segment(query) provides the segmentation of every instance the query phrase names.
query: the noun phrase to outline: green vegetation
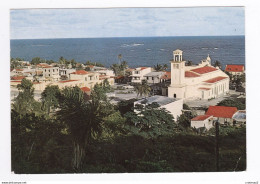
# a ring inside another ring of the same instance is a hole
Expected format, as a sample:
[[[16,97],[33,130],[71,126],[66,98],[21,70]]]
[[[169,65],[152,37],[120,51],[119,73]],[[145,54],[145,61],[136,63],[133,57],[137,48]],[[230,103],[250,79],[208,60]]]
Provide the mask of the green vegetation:
[[[33,96],[34,90],[30,81],[23,79],[19,86],[19,94],[12,103],[11,118],[11,148],[12,170],[16,173],[28,173],[32,174],[49,173],[98,173],[105,172],[109,173],[118,172],[197,172],[216,171],[215,164],[215,145],[214,128],[202,135],[198,134],[187,127],[182,129],[177,127],[180,123],[185,126],[187,117],[193,115],[189,113],[179,118],[179,122],[175,122],[171,114],[164,109],[159,108],[158,103],[147,104],[145,99],[142,104],[134,106],[135,99],[120,102],[116,105],[111,104],[105,93],[109,90],[110,86],[106,83],[94,86],[89,99],[85,99],[82,91],[77,87],[68,87],[60,90],[55,86],[48,86],[42,94],[40,101],[34,101]],[[242,171],[246,169],[246,127],[220,127],[219,145],[220,149],[220,171]],[[135,109],[139,114],[134,113]],[[183,124],[180,119],[184,119]]]
[[[125,70],[128,68],[128,63],[125,61],[121,62],[121,58],[120,60],[120,64],[112,64],[110,67],[114,72],[116,76],[125,76],[126,74]]]
[[[158,64],[153,67],[155,71],[159,72],[157,71],[163,71],[167,70],[168,66],[167,64],[161,65],[162,64]]]
[[[96,62],[87,61],[86,64],[87,65],[91,65],[100,67],[104,67],[104,65],[102,63]]]
[[[134,88],[137,94],[137,96],[143,97],[141,96],[145,95],[143,96],[148,96],[150,94],[151,90],[150,86],[148,85],[146,81],[143,81],[141,84],[138,84],[140,83],[136,84]]]
[[[218,103],[217,105],[220,106],[224,106],[237,107],[238,110],[245,110],[246,108],[245,98],[238,99],[234,99],[230,98],[229,99],[225,99]]]

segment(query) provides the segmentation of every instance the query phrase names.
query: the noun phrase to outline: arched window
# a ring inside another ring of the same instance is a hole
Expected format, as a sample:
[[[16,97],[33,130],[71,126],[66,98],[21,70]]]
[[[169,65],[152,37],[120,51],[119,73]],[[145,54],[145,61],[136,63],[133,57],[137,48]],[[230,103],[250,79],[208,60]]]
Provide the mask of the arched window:
[[[176,94],[174,94],[174,98],[176,98]]]

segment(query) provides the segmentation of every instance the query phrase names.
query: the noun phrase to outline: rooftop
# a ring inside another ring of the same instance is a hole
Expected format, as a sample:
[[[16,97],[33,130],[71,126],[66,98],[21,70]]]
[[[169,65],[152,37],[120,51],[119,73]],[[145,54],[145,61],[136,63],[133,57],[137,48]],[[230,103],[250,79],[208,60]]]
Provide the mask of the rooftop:
[[[146,100],[147,100],[147,104],[152,104],[154,102],[158,103],[161,106],[169,104],[178,100],[180,99],[172,98],[171,98],[164,96],[154,95],[156,96],[147,97]],[[137,101],[136,103],[141,103],[145,100],[144,98],[142,99]]]
[[[65,80],[63,81],[59,81],[59,83],[64,83],[77,81],[79,80]]]
[[[232,118],[238,121],[245,121],[246,119],[246,111],[244,110],[240,110],[238,111],[234,114]]]
[[[244,65],[236,65],[228,64],[230,65],[226,65],[225,71],[230,72],[243,72],[244,70]]]
[[[203,67],[190,70],[199,74],[203,74],[215,71],[218,70],[216,68],[208,66],[205,66]]]
[[[202,121],[207,119],[213,116],[211,115],[199,115],[190,120],[193,121]]]
[[[87,87],[81,87],[83,88],[79,88],[84,92],[88,92],[92,90],[91,89]]]
[[[155,72],[150,72],[144,75],[145,77],[149,76],[154,77],[161,76],[166,73],[164,72],[159,72],[153,71]]]
[[[228,118],[232,118],[232,116],[239,110],[235,107],[219,106],[210,106],[207,111],[206,114],[207,115],[213,115],[215,117]]]
[[[185,77],[199,77],[200,75],[191,71],[185,71]]]
[[[218,76],[220,77],[216,77],[205,81],[203,82],[210,83],[215,83],[222,80],[228,78],[226,77]]]
[[[165,72],[163,76],[161,76],[161,79],[167,79],[165,80],[171,79],[171,72]]]
[[[88,74],[88,72],[84,70],[78,70],[76,71],[70,74],[82,75],[84,75]]]

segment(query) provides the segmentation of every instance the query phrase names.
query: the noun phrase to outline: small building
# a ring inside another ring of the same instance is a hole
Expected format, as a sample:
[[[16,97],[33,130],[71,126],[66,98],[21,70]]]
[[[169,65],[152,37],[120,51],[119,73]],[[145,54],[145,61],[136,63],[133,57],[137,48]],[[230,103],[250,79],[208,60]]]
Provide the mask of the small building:
[[[59,74],[61,77],[65,77],[66,76],[67,80],[69,78],[69,74],[74,73],[72,72],[76,72],[76,69],[61,69],[59,70]]]
[[[204,127],[208,130],[213,127],[214,127],[213,122],[213,116],[211,115],[200,115],[198,116],[197,116],[192,119],[191,120],[191,127],[193,127],[197,129],[198,128]]]
[[[79,80],[82,84],[83,82],[83,85],[82,87],[84,87],[92,88],[96,85],[94,84],[100,83],[99,76],[99,74],[97,73],[90,72],[83,70],[78,70],[70,74],[70,80]]]
[[[142,104],[144,100],[146,100],[146,104],[152,104],[154,102],[159,104],[160,106],[160,108],[164,108],[168,111],[173,115],[175,121],[176,121],[178,117],[182,114],[183,102],[183,100],[181,99],[171,98],[164,96],[154,95],[156,96],[147,97],[146,99],[142,99],[135,102],[134,103],[134,107],[137,104]]]
[[[238,111],[233,115],[232,119],[234,120],[233,124],[237,126],[244,124],[246,124],[246,110],[240,110]]]
[[[150,72],[144,75],[145,78],[148,84],[156,84],[161,82],[162,81],[161,77],[166,73],[162,71],[152,71],[154,72]]]
[[[60,78],[59,71],[59,67],[45,66],[43,66],[42,68],[43,74],[43,78],[44,76],[46,80],[54,81],[58,81]]]
[[[137,67],[139,68],[135,68],[132,72],[131,78],[132,76],[131,82],[134,83],[142,83],[142,81],[146,79],[144,76],[145,75],[151,72],[152,70],[152,68],[150,67]]]
[[[226,65],[225,70],[227,72],[233,75],[240,75],[244,74],[245,71],[244,66],[245,65],[238,65],[228,64],[230,65]]]
[[[239,110],[235,107],[219,106],[209,106],[209,107],[205,115],[212,115],[214,118],[214,120],[218,120],[221,125],[225,124],[232,125],[233,123],[233,117],[232,119],[233,115]]]

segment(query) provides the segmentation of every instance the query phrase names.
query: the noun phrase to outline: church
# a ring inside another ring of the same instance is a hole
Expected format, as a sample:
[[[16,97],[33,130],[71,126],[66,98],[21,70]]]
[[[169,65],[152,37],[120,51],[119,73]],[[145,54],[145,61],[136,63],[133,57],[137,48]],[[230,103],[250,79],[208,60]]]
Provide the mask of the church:
[[[186,66],[182,56],[183,51],[178,49],[173,52],[173,60],[170,61],[171,65],[171,83],[168,89],[168,97],[174,98],[189,99],[206,99],[217,98],[226,94],[229,92],[229,78],[220,68],[211,66],[211,60],[209,56],[205,59],[201,61],[198,65]]]

